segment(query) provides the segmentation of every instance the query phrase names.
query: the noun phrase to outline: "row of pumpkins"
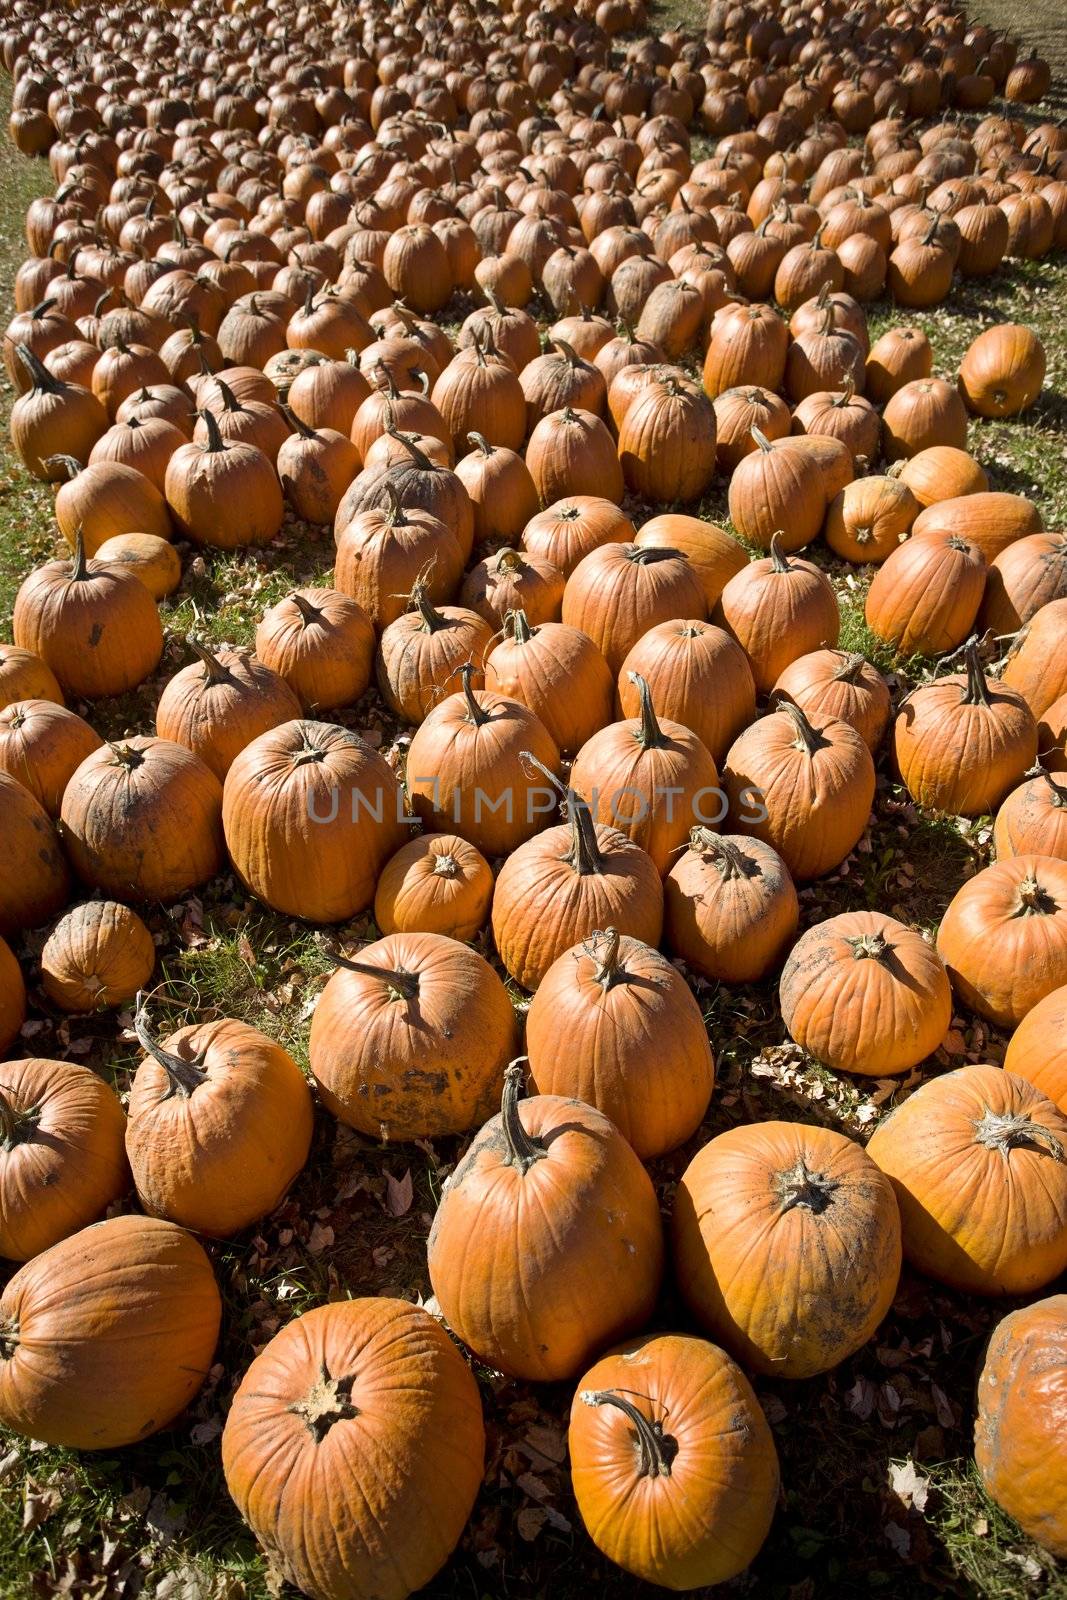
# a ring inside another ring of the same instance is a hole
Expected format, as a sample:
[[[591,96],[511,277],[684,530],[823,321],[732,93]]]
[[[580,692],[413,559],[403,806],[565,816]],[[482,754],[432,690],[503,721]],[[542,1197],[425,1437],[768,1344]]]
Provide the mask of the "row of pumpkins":
[[[967,416],[1015,416],[1041,391],[1045,352],[1024,326],[989,329],[946,383],[920,330],[898,326],[871,346],[863,304],[888,286],[903,305],[934,304],[955,279],[1067,244],[1067,134],[938,112],[1042,95],[1048,71],[942,6],[712,6],[707,39],[637,36],[639,5],[252,7],[42,12],[20,1],[3,9],[16,143],[49,156],[57,193],[32,203],[4,355],[16,389],[11,439],[31,474],[56,483],[55,518],[73,553],[27,576],[0,659],[0,788],[13,871],[0,882],[0,935],[48,925],[39,983],[53,1006],[75,1012],[131,1002],[143,1051],[126,1106],[86,1067],[31,1058],[3,1064],[0,1254],[22,1263],[0,1298],[0,1421],[36,1440],[108,1451],[164,1428],[196,1394],[216,1351],[222,1303],[205,1248],[268,1215],[309,1159],[313,1096],[285,1049],[228,1017],[156,1036],[145,1000],[157,952],[135,905],[175,899],[227,870],[279,914],[329,925],[372,909],[381,940],[340,957],[311,1022],[310,1063],[319,1102],[362,1135],[399,1141],[476,1132],[445,1189],[429,1241],[429,1277],[445,1323],[481,1363],[524,1381],[577,1381],[569,1437],[574,1494],[592,1539],[628,1572],[674,1588],[704,1587],[743,1570],[767,1535],[779,1490],[775,1444],[744,1372],[804,1378],[830,1369],[865,1344],[892,1304],[902,1261],[966,1294],[1034,1294],[1067,1268],[1067,711],[1067,548],[1025,497],[996,493],[967,447]],[[430,1580],[459,1540],[482,1480],[484,1433],[478,1389],[454,1342],[424,1309],[378,1297],[323,1306],[289,1323],[251,1363],[228,1414],[221,1449],[231,1495],[282,1571],[312,1597],[403,1596]],[[836,1071],[906,1073],[941,1045],[957,999],[1012,1034],[1005,1068],[971,1066],[923,1084],[861,1146],[823,1128],[765,1121],[713,1137],[687,1166],[673,1206],[669,1256],[700,1336],[648,1335],[668,1251],[648,1162],[696,1134],[714,1088],[714,1060],[697,1000],[661,943],[693,973],[733,985],[774,978],[789,1037]],[[163,684],[153,733],[106,743],[66,701],[95,701],[147,683],[164,656],[162,602],[181,585],[179,539],[209,551],[269,544],[289,506],[296,519],[335,531],[334,585],[297,589],[263,615],[252,652],[186,641],[195,659]],[[917,804],[966,817],[995,811],[996,862],[961,886],[933,944],[880,911],[846,912],[799,933],[797,885],[835,871],[865,834],[884,743]],[[1033,1395],[1067,1336],[1067,1300],[1055,1295],[1001,1321],[983,1368],[976,1448],[989,1488],[1048,1549],[1067,1555],[1059,1412]],[[839,643],[837,591],[803,549],[820,536],[843,561],[876,566],[866,620],[898,656],[943,656],[948,667],[894,706],[885,677]],[[374,680],[392,716],[414,728],[402,770],[327,715],[355,703]],[[729,476],[730,518],[760,559],[720,527],[672,509],[635,525],[620,503],[695,504],[717,473]],[[27,1006],[20,963],[0,937],[0,1040],[12,1048]],[[531,993],[523,1037],[502,976],[470,943],[489,927],[501,969]],[[717,149],[692,163],[688,127],[698,117]],[[988,669],[1002,635],[1016,636],[1000,678]],[[94,1221],[133,1190],[141,1212]]]

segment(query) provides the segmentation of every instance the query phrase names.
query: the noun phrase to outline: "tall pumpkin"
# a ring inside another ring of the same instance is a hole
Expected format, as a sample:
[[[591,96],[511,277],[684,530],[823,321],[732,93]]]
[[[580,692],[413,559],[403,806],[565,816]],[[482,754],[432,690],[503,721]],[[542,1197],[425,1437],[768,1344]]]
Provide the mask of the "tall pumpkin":
[[[496,1101],[516,1038],[516,1019],[502,981],[479,953],[444,934],[393,934],[361,950],[358,962],[344,957],[322,993],[312,1021],[309,1049],[311,1069],[325,1105],[341,1120],[369,1136],[392,1141],[429,1138],[464,1132],[478,1125]]]
[[[504,620],[503,635],[490,651],[485,660],[485,688],[523,703],[538,717],[564,754],[574,754],[589,738],[612,719],[614,692],[611,674],[603,655],[584,632],[557,621],[531,625],[523,608],[511,612]]]
[[[831,1369],[859,1349],[873,1334],[894,1300],[901,1263],[901,1221],[891,1185],[863,1148],[836,1131],[800,1124],[769,1121],[733,1128],[711,1140],[694,1158],[681,1179],[675,1199],[672,1230],[673,1255],[678,1283],[700,1325],[749,1369],[775,1377],[806,1378]]]
[[[753,1391],[739,1367],[712,1343],[686,1335],[651,1335],[605,1356],[582,1376],[571,1407],[568,1440],[573,1490],[583,1522],[594,1543],[609,1559],[644,1582],[679,1591],[701,1589],[733,1578],[754,1560],[770,1528],[777,1502],[779,1472],[772,1434]]]
[[[726,583],[713,617],[741,647],[747,656],[757,690],[767,693],[790,664],[807,653],[836,645],[840,629],[840,612],[836,595],[824,572],[809,561],[787,557],[780,535],[772,535],[769,555],[748,564]]]
[[[688,559],[672,549],[611,543],[595,549],[576,565],[567,581],[562,604],[562,621],[585,632],[601,651],[613,673],[617,674],[628,651],[649,628],[678,617],[703,617],[705,610],[703,587]]]
[[[1043,1287],[1067,1267],[1067,1117],[1030,1083],[996,1067],[967,1066],[925,1083],[878,1125],[867,1152],[891,1180],[900,1206],[905,1257],[917,1270],[964,1293],[987,1295],[1026,1294]]]
[[[606,1116],[580,1102],[549,1095],[518,1101],[523,1069],[514,1063],[506,1073],[501,1112],[482,1128],[447,1181],[428,1241],[430,1281],[447,1324],[481,1361],[509,1375],[532,1381],[558,1381],[576,1376],[593,1352],[645,1324],[656,1301],[663,1265],[662,1227],[653,1184],[633,1151]]]
[[[227,848],[237,873],[256,896],[280,913],[322,923],[344,922],[371,904],[379,868],[407,837],[401,788],[386,760],[354,733],[329,723],[295,719],[259,736],[235,760],[228,771],[223,792],[222,818]]]
[[[107,1220],[64,1239],[23,1266],[8,1283],[0,1299],[0,1422],[26,1437],[79,1450],[111,1450],[140,1441],[167,1425],[197,1394],[213,1362],[221,1316],[221,1301],[209,1258],[191,1234],[169,1223],[134,1214]]]
[[[635,680],[643,679],[661,715],[687,727],[702,741],[715,761],[720,761],[735,738],[755,716],[756,698],[754,677],[742,647],[722,629],[699,619],[680,619],[658,624],[640,637],[628,653],[618,675],[618,705],[624,717],[635,718],[641,714],[641,693]]]
[[[177,449],[167,465],[164,495],[179,528],[196,545],[228,550],[268,544],[280,530],[284,510],[281,486],[270,458],[253,444],[225,442],[214,413],[206,408],[199,413],[206,432],[205,443],[192,442]]]
[[[917,533],[890,553],[873,578],[865,604],[865,620],[876,637],[903,655],[940,655],[961,645],[973,627],[986,586],[987,564],[980,548],[960,533]]]
[[[776,536],[787,553],[801,549],[817,536],[824,520],[828,500],[823,475],[816,461],[790,437],[772,442],[757,429],[752,430],[756,449],[739,463],[729,482],[729,511],[733,523],[748,542],[768,551]]]
[[[373,627],[362,605],[337,589],[311,587],[295,590],[266,611],[255,632],[255,651],[260,661],[283,679],[306,710],[319,712],[354,703],[370,683],[375,640]]]
[[[310,1310],[286,1325],[253,1360],[236,1391],[222,1437],[222,1465],[230,1495],[269,1555],[273,1567],[314,1600],[344,1600],[373,1595],[380,1600],[403,1600],[431,1580],[458,1542],[481,1484],[486,1443],[478,1389],[468,1368],[442,1328],[423,1309],[393,1298],[342,1300]]]

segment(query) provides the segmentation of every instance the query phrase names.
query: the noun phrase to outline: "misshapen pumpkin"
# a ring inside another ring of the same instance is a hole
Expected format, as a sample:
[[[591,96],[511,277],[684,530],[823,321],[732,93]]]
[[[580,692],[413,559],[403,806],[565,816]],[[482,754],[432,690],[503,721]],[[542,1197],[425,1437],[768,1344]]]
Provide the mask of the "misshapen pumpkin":
[[[1054,1295],[1006,1315],[997,1325],[987,1348],[979,1378],[975,1439],[975,1458],[987,1492],[1022,1528],[1024,1532],[1057,1557],[1067,1557],[1067,1294]]]
[[[522,1069],[514,1063],[506,1073],[501,1113],[485,1125],[447,1181],[428,1241],[430,1281],[447,1323],[480,1360],[505,1373],[532,1381],[556,1381],[575,1376],[593,1352],[645,1323],[654,1305],[662,1272],[664,1239],[653,1184],[635,1154],[606,1116],[578,1101],[543,1095],[519,1103]]]
[[[22,1435],[75,1449],[110,1450],[139,1441],[166,1426],[196,1395],[212,1364],[220,1326],[221,1300],[209,1259],[192,1235],[169,1223],[132,1215],[113,1218],[64,1239],[22,1267],[0,1296],[0,1421]]]
[[[404,1301],[382,1297],[340,1301],[308,1311],[284,1327],[255,1358],[237,1389],[222,1437],[222,1462],[229,1493],[278,1569],[313,1600],[401,1600],[430,1581],[457,1544],[481,1484],[485,1447],[481,1404],[474,1378],[444,1331],[425,1311]]]
[[[615,1563],[646,1582],[681,1592],[718,1584],[735,1576],[753,1560],[770,1528],[777,1500],[778,1464],[772,1435],[753,1391],[740,1369],[715,1345],[690,1335],[655,1335],[633,1342],[599,1360],[581,1379],[571,1407],[568,1441],[573,1489],[584,1525],[596,1546]]]
[[[900,1207],[905,1256],[916,1269],[965,1293],[988,1295],[1028,1294],[1054,1279],[1067,1265],[1067,1117],[1027,1081],[992,1066],[968,1066],[926,1082],[879,1125],[868,1146],[868,1154],[891,1179]]]
[[[875,1331],[893,1301],[901,1264],[900,1218],[890,1183],[862,1148],[834,1130],[770,1121],[731,1129],[713,1139],[694,1158],[680,1181],[673,1214],[673,1254],[679,1284],[700,1325],[750,1369],[776,1377],[805,1378],[830,1369],[860,1348]]]

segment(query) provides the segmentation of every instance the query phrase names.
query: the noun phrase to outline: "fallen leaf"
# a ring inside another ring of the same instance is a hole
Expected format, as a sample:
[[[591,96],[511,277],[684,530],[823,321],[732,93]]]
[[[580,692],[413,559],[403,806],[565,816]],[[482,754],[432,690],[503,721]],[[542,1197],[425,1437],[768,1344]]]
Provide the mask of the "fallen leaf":
[[[547,1521],[547,1512],[541,1507],[528,1507],[521,1510],[516,1517],[516,1526],[521,1537],[527,1542],[531,1542],[539,1536]]]
[[[912,1507],[921,1513],[925,1508],[929,1497],[930,1480],[919,1472],[913,1460],[909,1458],[902,1463],[891,1462],[889,1468],[889,1481],[892,1492],[907,1506]]]
[[[907,1530],[894,1523],[888,1523],[885,1528],[885,1536],[887,1541],[896,1553],[905,1558],[910,1554],[911,1544],[910,1535]]]
[[[385,1209],[390,1216],[397,1218],[403,1216],[410,1210],[413,1199],[413,1185],[410,1169],[406,1169],[403,1177],[398,1180],[391,1174],[386,1174],[386,1184]]]

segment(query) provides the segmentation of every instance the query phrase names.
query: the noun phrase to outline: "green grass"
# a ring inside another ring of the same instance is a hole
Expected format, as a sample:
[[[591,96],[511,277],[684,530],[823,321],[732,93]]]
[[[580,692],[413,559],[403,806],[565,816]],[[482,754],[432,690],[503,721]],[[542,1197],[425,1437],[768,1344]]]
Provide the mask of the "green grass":
[[[308,1168],[280,1209],[246,1237],[210,1247],[226,1306],[217,1372],[189,1414],[165,1434],[110,1458],[85,1457],[0,1437],[0,1600],[61,1593],[91,1599],[142,1592],[166,1600],[263,1600],[278,1589],[231,1506],[220,1476],[217,1436],[230,1395],[252,1355],[285,1319],[332,1296],[388,1293],[426,1297],[425,1238],[442,1180],[462,1141],[389,1149],[374,1146],[320,1114]],[[1005,1308],[964,1299],[906,1274],[892,1312],[875,1340],[836,1372],[804,1384],[759,1383],[782,1461],[783,1495],[773,1531],[751,1575],[734,1588],[770,1600],[893,1596],[1067,1597],[1067,1578],[985,1498],[970,1461],[973,1385],[984,1339]],[[491,1439],[486,1484],[458,1554],[427,1592],[436,1597],[635,1596],[642,1588],[597,1556],[579,1526],[563,1465],[522,1455],[530,1428],[564,1429],[570,1394],[564,1386],[533,1390],[479,1373]],[[178,905],[150,913],[164,987],[153,1007],[160,1026],[218,1013],[241,1017],[279,1040],[306,1067],[310,1007],[330,968],[333,944],[375,937],[370,918],[325,934],[267,912],[225,876]],[[1028,321],[1042,334],[1049,352],[1048,391],[1023,420],[973,424],[971,443],[997,486],[1034,496],[1051,527],[1067,526],[1063,391],[1067,374],[1067,262],[1010,265],[987,284],[954,290],[952,305],[905,317],[886,304],[870,308],[873,333],[899,320],[923,325],[934,344],[937,371],[949,378],[979,325],[998,316]],[[665,1211],[688,1159],[709,1136],[742,1121],[801,1117],[865,1137],[891,1089],[834,1076],[786,1042],[773,985],[738,989],[695,983],[718,1060],[718,1087],[705,1126],[686,1148],[652,1166]],[[801,894],[805,924],[848,908],[879,906],[906,921],[932,928],[962,881],[988,858],[988,827],[919,815],[893,786],[883,761],[871,832],[844,868]],[[326,577],[333,559],[329,535],[290,522],[270,550],[188,561],[181,592],[162,608],[170,642],[159,675],[132,694],[93,708],[93,720],[108,736],[151,729],[160,683],[188,658],[181,640],[191,632],[218,643],[251,643],[260,613],[294,584]],[[56,547],[48,488],[30,483],[4,443],[0,472],[0,626],[6,628],[18,582]],[[123,1018],[59,1018],[34,991],[27,1050],[91,1062],[125,1092],[139,1053]],[[51,187],[46,165],[23,160],[5,138],[0,141],[0,288],[9,302],[28,200]],[[860,650],[905,687],[925,664],[894,662],[863,621],[864,578],[816,546],[804,553],[827,567],[842,601],[842,644]],[[931,1069],[1002,1056],[1003,1040],[963,1014]],[[389,745],[399,735],[373,691],[340,719]],[[904,1506],[890,1488],[893,1464],[912,1458],[930,1482],[924,1509]],[[411,1170],[414,1203],[400,1220],[386,1211],[387,1184]],[[654,26],[702,22],[698,0],[681,0],[656,14]],[[530,1539],[530,1471],[554,1516]],[[668,1283],[656,1326],[686,1325],[685,1315]],[[725,485],[715,485],[700,510],[725,521]],[[22,967],[32,975],[43,934],[25,940]]]

